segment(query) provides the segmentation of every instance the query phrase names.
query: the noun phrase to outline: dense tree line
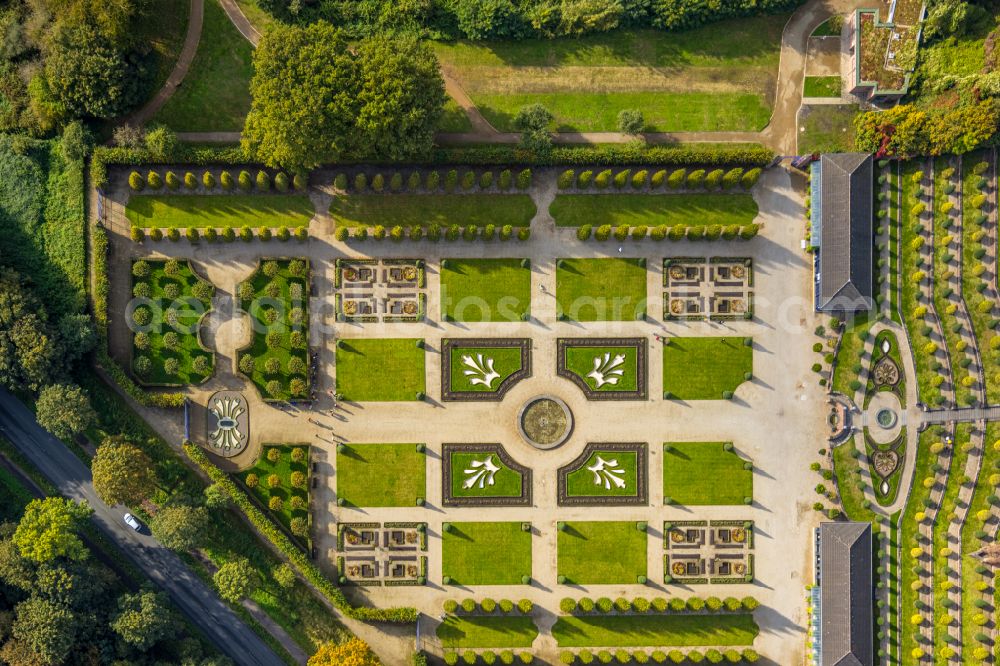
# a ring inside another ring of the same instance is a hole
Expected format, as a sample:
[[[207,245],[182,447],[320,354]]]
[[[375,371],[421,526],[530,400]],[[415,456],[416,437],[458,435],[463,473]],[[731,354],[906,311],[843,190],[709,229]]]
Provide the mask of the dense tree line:
[[[501,39],[570,36],[606,31],[619,27],[651,27],[668,30],[685,29],[726,18],[778,11],[797,5],[801,0],[662,0],[405,0],[256,0],[261,7],[283,21],[305,23],[322,20],[344,27],[355,37],[369,35],[384,31],[411,32],[436,38]]]
[[[1000,123],[1000,102],[990,99],[984,101],[950,109],[925,109],[912,105],[900,105],[884,111],[872,111],[860,113],[855,119],[856,137],[856,146],[859,150],[901,157],[920,155],[964,154],[993,141]]]
[[[229,661],[205,656],[199,640],[185,636],[185,628],[164,595],[148,589],[126,590],[112,570],[98,562],[78,534],[90,513],[89,507],[65,499],[52,497],[30,501],[18,523],[0,523],[0,662],[14,666],[52,666],[65,663],[94,664],[147,664],[170,663],[192,666],[221,666]]]
[[[142,17],[144,3],[138,0],[11,0],[0,9],[0,117],[0,131],[25,131],[33,135],[44,135],[73,119],[88,118],[107,119],[123,114],[142,100],[148,86],[149,41],[136,38],[135,26]]]
[[[414,37],[376,36],[349,47],[346,34],[323,21],[305,27],[279,26],[266,32],[254,54],[255,73],[251,83],[252,104],[243,133],[243,146],[252,156],[268,165],[296,170],[308,169],[352,154],[397,159],[419,156],[429,151],[445,99],[444,85],[435,55]]]

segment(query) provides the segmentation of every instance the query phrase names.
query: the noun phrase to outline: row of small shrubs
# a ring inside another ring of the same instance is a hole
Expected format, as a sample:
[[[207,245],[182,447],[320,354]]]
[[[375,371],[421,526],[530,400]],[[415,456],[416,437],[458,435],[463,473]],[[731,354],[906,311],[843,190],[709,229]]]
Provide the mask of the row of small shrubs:
[[[605,169],[595,174],[593,170],[585,170],[578,173],[571,169],[565,170],[558,176],[557,183],[558,188],[563,190],[573,188],[584,190],[594,188],[601,190],[611,187],[621,190],[629,186],[636,190],[656,190],[665,187],[674,190],[682,189],[731,190],[738,186],[747,191],[759,180],[761,168],[754,168],[746,171],[739,166],[728,170],[716,169],[707,172],[703,169],[689,170],[682,168],[671,171],[659,170],[652,173],[645,169],[634,171],[626,169],[614,173],[611,169]]]
[[[472,170],[464,171],[460,176],[457,170],[453,169],[445,172],[443,179],[439,171],[429,171],[425,177],[418,171],[411,172],[405,179],[402,173],[394,172],[387,179],[381,172],[370,176],[364,172],[357,173],[351,180],[346,173],[337,173],[332,184],[338,191],[347,191],[349,187],[353,192],[360,193],[371,191],[377,193],[392,192],[392,193],[425,191],[436,192],[442,189],[446,192],[480,190],[488,190],[495,186],[500,190],[505,191],[515,187],[520,190],[528,189],[532,182],[532,173],[530,169],[522,169],[515,176],[510,169],[503,169],[495,178],[494,171],[484,171],[478,174]]]
[[[526,599],[521,599],[515,604],[512,600],[504,599],[497,601],[490,598],[486,598],[477,603],[474,599],[468,598],[459,601],[450,599],[443,602],[443,610],[449,614],[456,614],[460,613],[471,614],[478,611],[486,614],[497,612],[504,614],[513,613],[515,609],[521,613],[527,615],[533,610],[533,601]]]
[[[619,649],[615,651],[602,650],[595,653],[586,649],[575,652],[566,649],[560,653],[560,662],[567,665],[578,664],[606,664],[615,663],[620,664],[669,663],[700,663],[704,661],[713,664],[724,663],[755,663],[760,659],[759,654],[749,647],[740,651],[733,648],[724,651],[709,649],[703,652],[694,648],[685,652],[678,650],[667,652],[660,650],[651,651]]]
[[[588,597],[577,599],[567,597],[560,600],[560,610],[567,614],[610,613],[614,611],[619,613],[674,612],[725,611],[734,612],[755,610],[759,605],[758,600],[750,595],[740,599],[733,597],[722,599],[712,596],[705,598],[694,596],[688,598],[674,597],[668,600],[662,597],[649,598],[639,597],[631,600],[621,597],[614,600],[604,597],[595,600]]]
[[[449,666],[454,666],[460,663],[468,665],[481,664],[491,665],[496,664],[511,665],[516,661],[522,664],[533,664],[534,656],[529,652],[521,652],[516,655],[512,650],[505,650],[498,652],[491,650],[485,650],[478,652],[467,650],[461,653],[455,652],[445,652],[443,661]]]
[[[273,190],[283,193],[293,189],[301,192],[307,188],[307,177],[298,173],[291,179],[282,171],[272,176],[264,170],[259,170],[254,178],[247,170],[240,170],[235,180],[229,171],[222,171],[217,180],[213,173],[207,170],[203,172],[200,178],[190,171],[184,173],[183,178],[169,169],[162,178],[158,171],[150,170],[145,177],[138,171],[132,171],[128,179],[129,187],[134,191],[143,191],[144,189],[159,190],[165,185],[167,189],[175,191],[183,187],[188,190],[195,190],[200,185],[209,191],[219,187],[225,191],[232,191],[235,187],[246,193],[254,189],[261,193]]]
[[[212,227],[202,229],[190,227],[183,230],[183,234],[180,228],[172,227],[165,230],[158,228],[144,229],[133,224],[130,231],[131,239],[135,242],[141,242],[147,238],[157,242],[164,238],[174,242],[179,241],[183,237],[192,242],[196,242],[203,239],[209,242],[223,241],[232,242],[238,239],[248,243],[255,238],[255,231],[249,226],[240,227],[238,231],[232,227],[224,227],[221,232]],[[287,241],[293,238],[300,241],[308,240],[308,229],[304,227],[296,227],[293,232],[286,226],[281,226],[274,230],[269,227],[261,227],[256,230],[256,238],[266,241],[275,238],[280,241]]]
[[[651,228],[645,225],[632,226],[603,224],[595,228],[588,224],[581,225],[577,230],[578,240],[589,240],[606,241],[613,237],[616,241],[623,241],[629,238],[640,240],[648,237],[658,241],[667,240],[699,240],[738,239],[749,240],[759,233],[760,225],[752,223],[745,225],[686,225],[682,224],[672,225],[659,225]]]
[[[184,453],[214,482],[226,491],[235,505],[256,529],[272,546],[286,557],[293,568],[331,604],[352,618],[360,621],[411,624],[417,622],[418,614],[415,608],[408,607],[377,608],[352,605],[342,592],[320,570],[252,501],[249,497],[228,475],[213,464],[201,448],[189,441],[184,441],[183,446]]]
[[[376,225],[372,227],[357,227],[353,228],[338,226],[335,232],[335,239],[342,242],[349,240],[389,240],[400,242],[404,240],[454,241],[495,240],[507,241],[516,238],[521,241],[527,241],[532,233],[528,227],[514,227],[510,224],[499,227],[491,223],[483,226],[472,224],[462,226],[455,224],[445,227],[433,222],[425,228],[421,225],[402,226],[396,225],[388,228],[382,225]]]

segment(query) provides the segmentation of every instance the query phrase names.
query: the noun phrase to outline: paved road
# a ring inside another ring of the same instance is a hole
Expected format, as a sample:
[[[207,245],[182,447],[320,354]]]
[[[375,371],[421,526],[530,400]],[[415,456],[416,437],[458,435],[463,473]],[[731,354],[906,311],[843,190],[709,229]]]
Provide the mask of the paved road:
[[[65,445],[42,429],[35,421],[32,412],[6,390],[0,388],[0,430],[66,497],[87,502],[94,510],[93,520],[150,578],[167,592],[176,604],[219,648],[239,665],[283,666],[284,662],[247,626],[174,553],[161,545],[152,536],[136,533],[121,522],[122,509],[109,507],[98,498],[92,484],[90,471]]]

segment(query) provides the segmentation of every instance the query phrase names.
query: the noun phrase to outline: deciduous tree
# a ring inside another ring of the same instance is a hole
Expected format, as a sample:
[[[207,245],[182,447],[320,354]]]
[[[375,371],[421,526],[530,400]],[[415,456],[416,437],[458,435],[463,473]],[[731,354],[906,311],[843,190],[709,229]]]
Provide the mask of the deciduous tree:
[[[111,505],[119,504],[136,505],[151,495],[155,485],[155,472],[151,461],[145,452],[119,436],[105,439],[98,448],[91,468],[95,490],[102,500]]]
[[[43,499],[32,500],[27,506],[13,536],[13,540],[22,556],[30,560],[41,563],[50,561],[58,557],[81,560],[88,556],[88,550],[76,534],[82,522],[90,515],[91,509],[85,504],[58,497],[48,497]]]

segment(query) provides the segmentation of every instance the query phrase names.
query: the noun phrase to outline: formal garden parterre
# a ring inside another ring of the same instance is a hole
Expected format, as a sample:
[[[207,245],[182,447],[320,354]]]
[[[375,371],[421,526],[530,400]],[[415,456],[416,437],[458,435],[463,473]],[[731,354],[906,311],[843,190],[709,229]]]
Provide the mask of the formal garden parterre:
[[[523,338],[444,338],[441,345],[442,360],[441,394],[444,401],[501,401],[508,391],[519,382],[531,376],[531,340]]]
[[[307,259],[263,259],[254,274],[237,288],[240,307],[251,317],[253,336],[249,347],[239,351],[239,371],[250,379],[266,400],[304,400],[309,398],[313,370],[309,350],[309,293],[310,267]]]
[[[204,382],[212,375],[216,356],[203,345],[201,334],[203,320],[211,309],[211,300],[215,292],[215,287],[197,275],[190,263],[176,260],[152,261],[140,259],[131,264],[133,301],[131,306],[132,354],[132,370],[141,383],[152,386],[180,386]]]

